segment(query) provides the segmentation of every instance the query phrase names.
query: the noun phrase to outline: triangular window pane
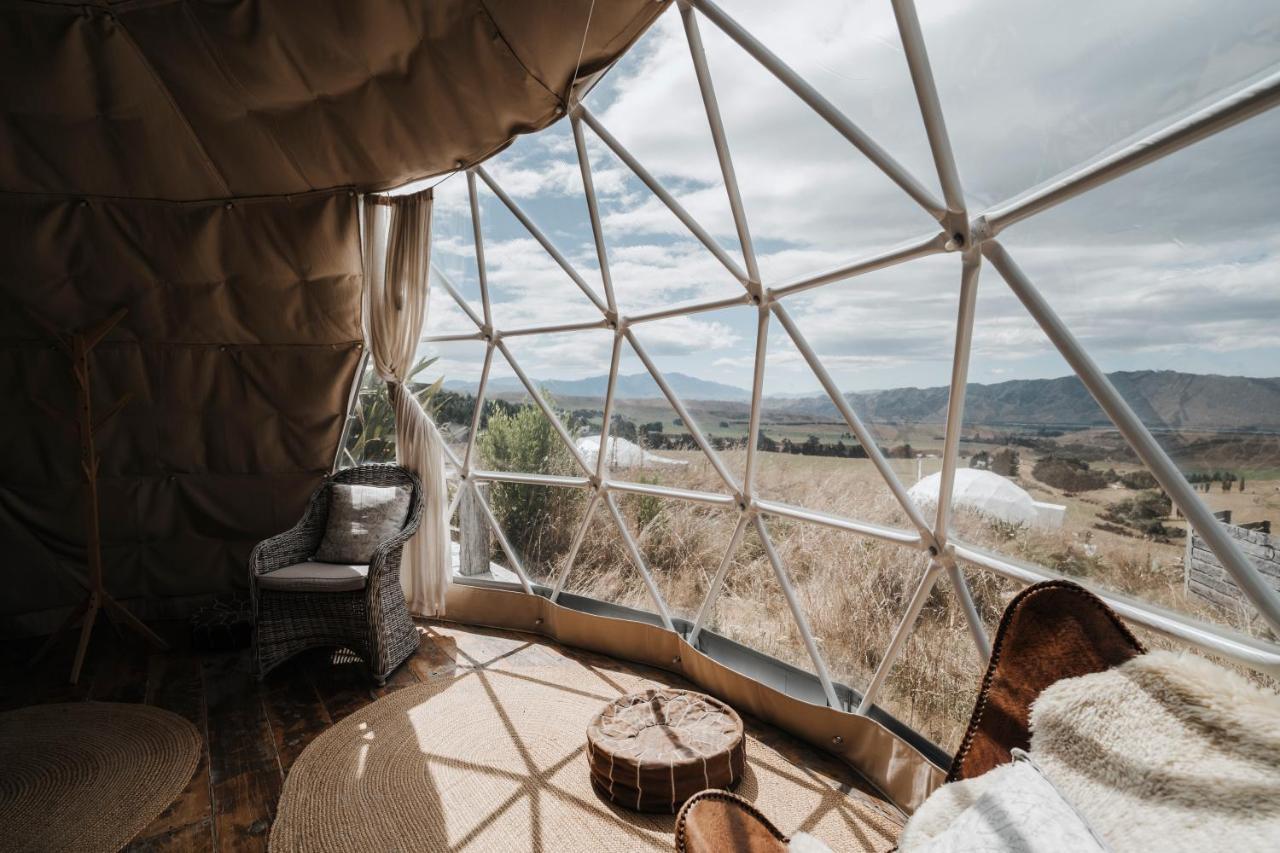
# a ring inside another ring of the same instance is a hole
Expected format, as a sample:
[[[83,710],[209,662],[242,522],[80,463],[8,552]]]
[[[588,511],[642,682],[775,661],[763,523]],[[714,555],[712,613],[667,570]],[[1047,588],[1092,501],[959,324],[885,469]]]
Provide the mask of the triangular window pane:
[[[651,613],[657,613],[652,597],[641,573],[631,558],[616,522],[605,503],[601,499],[591,519],[575,562],[565,582],[565,592]],[[624,523],[628,514],[623,513]]]
[[[548,402],[561,414],[563,423],[581,451],[589,457],[593,455],[590,437],[599,435],[605,404],[613,334],[602,329],[576,332],[507,337],[504,344]],[[494,383],[493,390],[496,398],[513,402],[523,402],[529,399],[525,387],[512,372],[504,372]]]
[[[501,329],[570,323],[601,319],[601,312],[582,289],[522,224],[511,210],[480,181],[477,194],[480,200],[485,259],[494,323]],[[534,219],[535,224],[581,276],[588,289],[598,294],[599,278],[594,271],[581,265],[595,255],[589,244],[573,250],[559,243],[547,223]]]
[[[959,748],[972,711],[975,684],[980,684],[985,667],[979,656],[947,574],[942,575],[930,595],[915,628],[885,682],[876,704],[951,754]],[[1021,588],[1017,584],[978,569],[967,569],[963,572],[989,638],[995,636],[998,622],[1009,599]],[[903,561],[905,587],[899,582],[893,585],[892,607],[878,619],[878,625],[867,641],[872,643],[873,654],[859,670],[865,675],[879,661],[894,623],[884,618],[891,613],[897,620],[905,608],[906,601],[924,569],[924,560]]]
[[[584,129],[593,166],[593,175],[612,278],[619,310],[628,315],[737,296],[744,292],[740,282],[649,188],[588,129]],[[712,232],[712,236],[736,265],[742,269],[741,256],[723,233]],[[708,232],[712,228],[695,210],[688,211]],[[724,194],[722,187],[713,187],[703,192]],[[662,185],[679,197],[664,180]]]
[[[679,15],[663,15],[610,73],[609,85],[594,91],[588,103],[606,128],[709,231],[739,259],[736,235],[711,134]]]
[[[437,185],[433,192],[431,235],[431,297],[423,334],[444,334],[475,331],[475,324],[462,310],[443,285],[446,280],[478,317],[483,316],[478,280],[473,228],[465,175],[455,174]]]
[[[1225,15],[1215,4],[1117,4],[1101,0],[1066,4],[1003,3],[984,14],[959,14],[947,4],[918,4],[930,56],[961,174],[975,207],[990,206],[1117,147],[1127,138],[1159,125],[1276,65],[1280,10],[1268,1],[1241,4]],[[1180,194],[1176,207],[1189,197]]]
[[[706,595],[738,520],[738,513],[732,510],[681,499],[643,494],[619,494],[618,504],[672,616],[693,622]],[[641,475],[641,482],[651,479]]]
[[[548,418],[543,406],[538,404],[500,351],[495,351],[487,388],[480,432],[477,438],[472,467],[487,470],[539,475],[582,477],[584,472],[561,432],[567,433],[571,441],[581,432],[572,415],[547,389],[535,383],[534,387],[545,406],[555,414],[560,428]]]
[[[734,561],[729,569],[709,617],[706,627],[714,632],[808,672],[814,672],[813,664],[755,528],[751,524],[745,533]],[[799,590],[802,600],[808,598]]]
[[[867,252],[892,246],[910,237],[938,230],[936,220],[781,82],[716,27],[703,19],[700,27],[751,232],[763,278],[770,284],[834,267]],[[857,34],[844,32],[846,21],[830,32],[833,14],[797,15],[781,4],[752,16],[766,41],[784,50],[798,71],[846,110],[847,116],[904,165],[938,199],[937,180],[907,68],[898,50],[886,50],[885,41],[897,48],[898,36],[888,4],[858,13]],[[648,122],[653,134],[670,118]],[[685,96],[698,100],[696,88]]]
[[[659,182],[741,269],[744,265],[720,169],[678,14],[663,15],[590,95],[587,102],[606,129]],[[742,293],[740,283],[641,180],[589,129],[585,129],[618,302],[625,314],[686,303],[729,297]]]
[[[603,300],[604,295],[576,150],[569,121],[561,120],[536,134],[517,137],[510,147],[483,166],[558,249],[562,251],[596,294]],[[505,219],[493,222],[496,229],[506,229],[512,224]],[[485,187],[486,206],[493,200]],[[606,192],[610,183],[607,176],[602,176]],[[502,239],[505,232],[493,235]]]
[[[994,271],[987,268],[979,291],[965,419],[952,522],[953,537],[1165,608],[1250,630],[1253,606],[1218,607],[1188,593],[1187,523],[1069,366]],[[1172,374],[1113,374],[1109,377],[1143,420],[1158,428],[1158,406],[1171,401],[1184,406],[1188,398],[1154,392],[1155,386],[1175,381]],[[1246,493],[1223,492],[1222,481],[1236,470],[1229,464],[1199,471],[1194,455],[1174,459],[1192,479],[1204,478],[1202,498],[1213,508],[1222,498],[1246,504],[1263,484],[1246,476]],[[1237,438],[1228,434],[1197,444],[1210,453],[1226,453]],[[1067,324],[1086,328],[1069,314]]]
[[[704,437],[728,476],[732,477],[732,443],[716,437],[717,424],[742,408],[743,390],[705,377],[705,372],[695,367],[696,374],[666,367],[690,369],[690,348],[699,338],[709,347],[713,334],[732,339],[732,333],[719,323],[703,324],[693,318],[647,323],[633,331],[642,348],[686,410],[682,414],[673,405],[629,342],[624,343],[615,408],[618,419],[613,432],[617,438],[639,446],[634,449],[619,441],[620,452],[609,460],[615,480],[639,478],[674,487],[726,494],[730,492],[723,475],[695,439],[695,430]]]
[[[476,484],[514,550],[531,583],[549,585],[571,544],[571,537],[586,504],[585,497],[581,489],[496,481]],[[480,542],[478,554],[484,550],[483,542],[488,544],[493,565],[487,568],[479,557],[462,556],[459,572],[465,573],[479,571],[487,579],[517,581],[514,563],[492,531],[481,507],[465,498],[460,504],[457,521],[459,529],[473,528],[481,534],[477,537],[461,536],[469,548],[473,542]]]
[[[947,407],[960,271],[958,257],[945,256],[922,259],[787,298],[783,304],[797,329],[813,349],[854,412],[869,431],[904,489],[940,468]],[[913,525],[861,443],[782,324],[775,318],[771,325],[765,375],[758,485],[759,496],[858,520],[914,531]],[[925,521],[932,525],[932,513],[924,513]]]

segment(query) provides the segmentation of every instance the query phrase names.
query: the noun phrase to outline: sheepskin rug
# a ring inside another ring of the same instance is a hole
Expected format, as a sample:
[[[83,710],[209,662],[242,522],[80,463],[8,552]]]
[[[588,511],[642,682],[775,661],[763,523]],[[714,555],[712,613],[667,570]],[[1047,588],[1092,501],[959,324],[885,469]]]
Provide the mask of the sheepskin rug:
[[[1280,696],[1194,654],[1157,651],[1140,656],[1108,671],[1056,682],[1041,694],[1031,712],[1032,740],[1030,754],[1065,799],[1115,852],[1160,850],[1164,853],[1280,851]],[[942,786],[912,817],[899,842],[905,852],[941,833],[958,813],[974,802],[984,789],[1005,777],[997,769],[977,778]]]

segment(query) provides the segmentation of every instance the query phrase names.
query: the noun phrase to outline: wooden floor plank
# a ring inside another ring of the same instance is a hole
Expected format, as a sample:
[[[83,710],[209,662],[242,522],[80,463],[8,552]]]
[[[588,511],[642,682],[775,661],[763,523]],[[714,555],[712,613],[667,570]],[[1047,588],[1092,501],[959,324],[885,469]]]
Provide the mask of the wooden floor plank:
[[[407,660],[402,664],[388,677],[384,686],[379,687],[375,686],[372,691],[374,698],[381,698],[413,684],[417,684],[421,681]]]
[[[178,830],[200,823],[211,833],[212,805],[210,773],[210,759],[203,683],[200,661],[188,655],[156,654],[151,656],[145,700],[147,704],[176,713],[194,724],[202,736],[201,756],[193,776],[184,790],[139,836],[142,840],[166,836],[185,837]]]
[[[185,853],[189,851],[214,850],[212,820],[206,820],[180,827],[171,831],[155,835],[143,835],[129,844],[125,849],[129,853]]]
[[[81,701],[89,697],[97,674],[104,664],[111,659],[115,645],[107,620],[103,617],[97,624],[77,683],[71,685],[69,677],[79,634],[78,630],[68,630],[48,652],[33,666],[29,660],[44,643],[37,643],[23,662],[19,678],[9,690],[0,685],[0,711],[30,705]]]
[[[333,723],[306,669],[294,661],[283,665],[269,676],[262,689],[263,703],[271,729],[281,770],[286,774],[298,756],[312,740]]]
[[[266,849],[269,831],[282,781],[273,735],[264,710],[258,682],[251,673],[248,654],[225,654],[205,659],[202,667],[207,709],[215,840],[219,850],[254,851]]]
[[[315,650],[306,654],[306,670],[319,695],[331,720],[336,722],[350,715],[376,698],[373,693],[374,684],[363,661],[353,657],[349,652],[331,652],[323,650]]]
[[[115,638],[108,659],[103,662],[93,680],[88,696],[95,701],[131,703],[143,703],[147,694],[148,660],[151,648],[143,638],[131,636],[122,638]]]

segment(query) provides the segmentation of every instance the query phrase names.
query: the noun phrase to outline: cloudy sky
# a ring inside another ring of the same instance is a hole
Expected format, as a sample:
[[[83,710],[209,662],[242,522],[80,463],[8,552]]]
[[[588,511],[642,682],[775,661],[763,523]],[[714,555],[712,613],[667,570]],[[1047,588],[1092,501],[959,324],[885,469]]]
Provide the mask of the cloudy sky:
[[[1280,115],[1279,109],[1007,230],[1001,240],[1105,369],[1165,369],[1259,376],[1280,376]],[[970,211],[981,212],[1280,65],[1280,6],[1275,0],[1051,3],[1020,0],[918,0],[921,18]],[[933,220],[770,75],[704,19],[701,28],[765,283],[779,284],[937,230]],[[722,5],[941,196],[889,2],[723,0]],[[914,262],[791,297],[788,309],[844,389],[947,384],[959,282],[959,257],[948,255]],[[732,254],[739,250],[678,13],[672,8],[591,94],[586,104]],[[741,288],[587,129],[616,292],[624,314],[738,294]],[[563,120],[540,134],[523,138],[487,166],[591,283],[602,292],[569,125]],[[595,319],[597,311],[494,197],[482,188],[485,245],[496,323],[510,327]],[[662,368],[741,386],[749,385],[755,313],[746,307],[640,326],[637,333]],[[1069,371],[993,270],[982,271],[971,379],[978,382],[1066,375]],[[516,356],[534,378],[576,378],[606,371],[611,337],[602,331],[510,340]],[[437,188],[435,259],[480,310],[464,180],[458,176]],[[818,391],[818,384],[775,322],[770,337],[766,394]],[[449,379],[475,379],[483,350],[472,343],[437,348]],[[437,289],[429,322],[431,332],[470,331],[470,322]],[[622,371],[639,372],[639,361],[628,355]]]

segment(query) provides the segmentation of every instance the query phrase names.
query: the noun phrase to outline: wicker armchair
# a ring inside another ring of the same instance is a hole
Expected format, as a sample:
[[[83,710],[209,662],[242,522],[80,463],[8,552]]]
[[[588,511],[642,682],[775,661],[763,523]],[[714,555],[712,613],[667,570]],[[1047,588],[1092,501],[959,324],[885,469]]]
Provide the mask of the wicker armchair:
[[[418,529],[422,513],[421,486],[416,476],[398,465],[364,465],[337,472],[313,494],[303,518],[292,529],[259,543],[250,555],[250,587],[255,619],[253,657],[259,678],[295,654],[312,647],[343,647],[362,655],[379,686],[419,646],[419,637],[408,612],[399,576],[403,545]],[[319,546],[326,527],[332,483],[380,486],[409,486],[411,493],[409,512],[402,530],[376,548],[360,588],[321,591],[264,589],[259,579],[270,572],[311,560]]]

